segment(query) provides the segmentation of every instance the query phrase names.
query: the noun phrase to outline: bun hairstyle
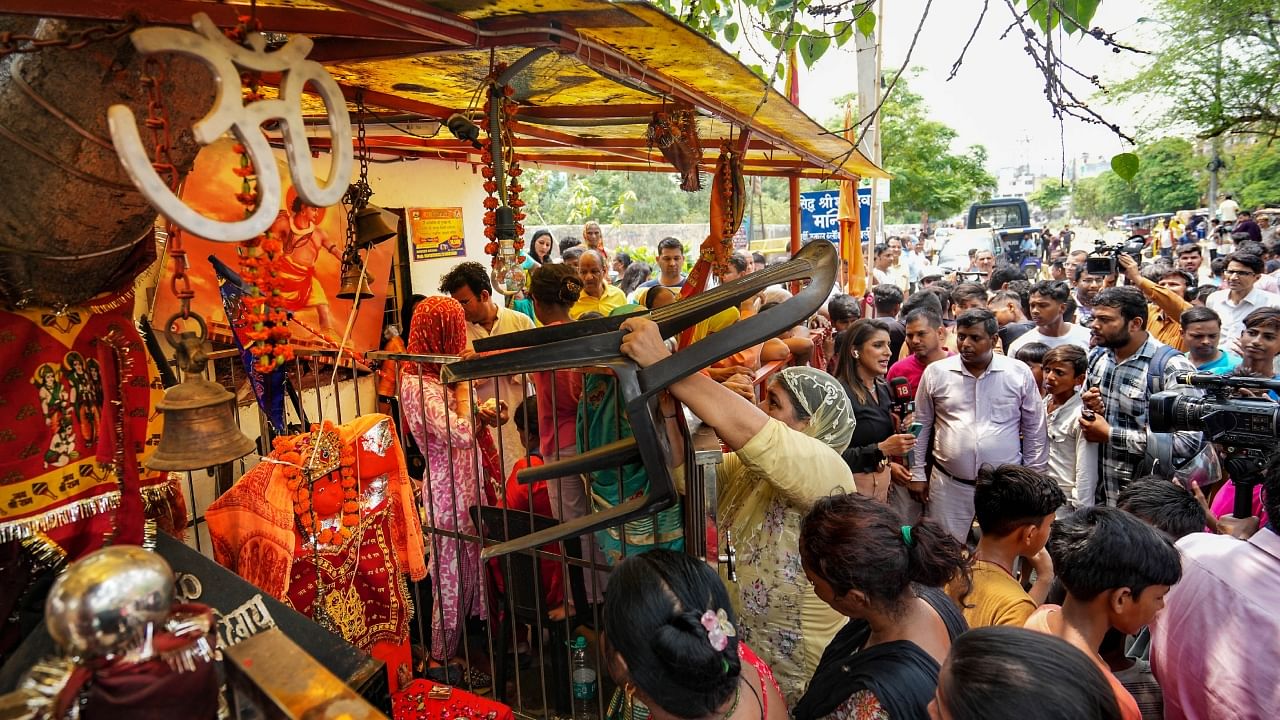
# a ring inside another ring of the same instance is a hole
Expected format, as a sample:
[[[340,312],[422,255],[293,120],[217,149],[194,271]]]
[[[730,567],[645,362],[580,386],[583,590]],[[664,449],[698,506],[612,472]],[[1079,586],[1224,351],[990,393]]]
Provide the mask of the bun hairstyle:
[[[659,708],[679,718],[697,719],[715,712],[735,694],[740,676],[737,637],[729,636],[724,650],[715,650],[701,619],[705,612],[725,611],[730,623],[737,625],[727,591],[716,573],[708,565],[680,552],[658,549],[627,558],[612,570],[607,587],[604,608],[605,638],[609,649],[624,659],[632,682]]]
[[[968,593],[970,581],[970,562],[961,544],[937,523],[924,519],[913,525],[903,525],[897,513],[885,504],[859,494],[838,494],[819,499],[802,521],[799,544],[802,561],[810,571],[827,582],[839,597],[852,590],[863,592],[872,603],[888,608],[898,605],[911,583],[940,588],[957,578],[961,581],[956,595],[961,599]]]
[[[570,307],[577,302],[583,289],[583,285],[574,268],[564,263],[538,266],[532,273],[529,290],[530,295],[540,303]]]

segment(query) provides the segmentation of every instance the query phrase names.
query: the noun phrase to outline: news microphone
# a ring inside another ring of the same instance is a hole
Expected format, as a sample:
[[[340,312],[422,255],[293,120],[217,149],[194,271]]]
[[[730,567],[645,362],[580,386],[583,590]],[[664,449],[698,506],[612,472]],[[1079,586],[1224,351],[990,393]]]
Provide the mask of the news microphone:
[[[895,377],[889,381],[889,386],[894,409],[898,414],[900,420],[914,411],[914,401],[910,394],[909,381],[904,377]]]

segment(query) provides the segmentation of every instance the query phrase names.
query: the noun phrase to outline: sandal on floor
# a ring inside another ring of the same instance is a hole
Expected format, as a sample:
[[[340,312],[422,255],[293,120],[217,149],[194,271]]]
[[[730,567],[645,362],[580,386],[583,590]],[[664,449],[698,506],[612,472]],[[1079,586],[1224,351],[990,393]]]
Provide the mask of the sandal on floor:
[[[488,674],[473,668],[466,668],[463,680],[460,684],[469,691],[478,695],[484,695],[492,691],[493,682],[492,677]]]

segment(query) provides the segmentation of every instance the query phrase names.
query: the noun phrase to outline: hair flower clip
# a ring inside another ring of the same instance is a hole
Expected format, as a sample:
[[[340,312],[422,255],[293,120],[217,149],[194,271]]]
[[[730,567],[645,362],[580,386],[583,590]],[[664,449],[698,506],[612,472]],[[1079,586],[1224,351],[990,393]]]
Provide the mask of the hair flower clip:
[[[730,622],[724,609],[719,609],[714,612],[710,610],[705,611],[699,621],[708,634],[708,639],[712,647],[717,651],[724,651],[728,644],[728,638],[736,636],[736,630]]]

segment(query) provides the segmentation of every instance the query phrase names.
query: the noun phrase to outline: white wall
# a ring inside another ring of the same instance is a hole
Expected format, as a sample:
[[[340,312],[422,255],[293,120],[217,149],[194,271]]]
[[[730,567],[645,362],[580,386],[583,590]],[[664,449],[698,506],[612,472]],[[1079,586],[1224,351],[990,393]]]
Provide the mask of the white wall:
[[[415,161],[369,165],[369,183],[375,193],[371,202],[382,207],[462,207],[465,239],[465,257],[444,258],[421,261],[410,260],[410,276],[413,293],[436,294],[440,277],[455,265],[466,260],[474,260],[488,267],[490,259],[484,252],[485,239],[483,220],[483,201],[486,195],[483,189],[483,176],[470,165],[441,161],[419,160]]]

